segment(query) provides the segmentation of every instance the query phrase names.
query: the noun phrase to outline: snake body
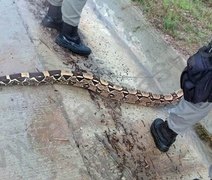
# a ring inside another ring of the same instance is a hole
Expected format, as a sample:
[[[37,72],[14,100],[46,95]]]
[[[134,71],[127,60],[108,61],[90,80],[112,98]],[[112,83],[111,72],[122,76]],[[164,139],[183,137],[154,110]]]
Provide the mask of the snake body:
[[[33,85],[52,84],[56,83],[70,85],[78,87],[92,91],[102,96],[114,100],[134,104],[145,106],[162,106],[173,103],[178,102],[183,95],[182,90],[178,90],[172,93],[164,95],[162,94],[156,94],[149,92],[142,91],[138,90],[130,89],[114,84],[108,81],[102,79],[90,73],[86,72],[69,71],[59,70],[53,70],[49,71],[37,72],[28,73],[30,72],[25,73],[21,73],[3,76],[0,77],[0,86],[18,85],[27,86]]]

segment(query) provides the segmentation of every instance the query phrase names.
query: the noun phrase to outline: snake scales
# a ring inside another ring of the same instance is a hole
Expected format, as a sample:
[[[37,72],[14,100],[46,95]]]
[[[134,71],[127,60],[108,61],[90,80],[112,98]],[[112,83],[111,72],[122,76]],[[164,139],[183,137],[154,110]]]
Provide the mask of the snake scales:
[[[111,99],[128,103],[141,105],[146,106],[162,106],[173,103],[178,102],[183,95],[182,89],[177,91],[166,95],[160,94],[154,94],[150,92],[143,92],[139,90],[131,90],[124,87],[118,86],[111,83],[95,76],[93,74],[89,73],[70,71],[69,72],[61,70],[52,70],[54,71],[49,71],[29,73],[21,73],[3,76],[0,77],[0,86],[19,85],[27,86],[30,85],[34,85],[51,84],[58,83],[80,87],[85,89],[90,90],[100,95]],[[203,126],[199,124],[199,126],[195,129],[197,133],[204,141],[209,142],[211,148],[212,140],[211,141],[212,136],[209,133],[205,131],[202,133]]]
[[[166,95],[160,94],[154,94],[150,92],[146,92],[138,90],[128,89],[124,87],[116,85],[112,83],[97,77],[90,73],[84,72],[69,71],[57,70],[51,70],[53,71],[48,71],[28,73],[21,73],[3,76],[0,77],[0,86],[15,85],[21,85],[26,86],[33,85],[52,84],[57,83],[75,86],[85,89],[90,90],[104,97],[119,101],[128,103],[141,105],[146,106],[162,106],[173,103],[178,102],[183,95],[182,89],[177,91]]]

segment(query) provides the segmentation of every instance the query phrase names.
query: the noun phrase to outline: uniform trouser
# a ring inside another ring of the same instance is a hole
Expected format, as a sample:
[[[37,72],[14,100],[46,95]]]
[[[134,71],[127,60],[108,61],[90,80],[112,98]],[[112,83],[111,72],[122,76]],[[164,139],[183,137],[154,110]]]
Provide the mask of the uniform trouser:
[[[209,113],[212,108],[212,103],[203,103],[193,104],[188,102],[183,99],[182,99],[178,105],[174,108],[170,110],[168,120],[168,124],[169,128],[176,132],[178,134],[182,134],[188,130],[190,128],[196,123],[203,119]],[[212,177],[212,164],[211,162],[209,169],[209,175],[211,179]]]
[[[83,8],[87,0],[48,0],[51,5],[56,6],[62,6],[62,9],[63,21],[68,24],[74,26],[78,26],[80,19]]]

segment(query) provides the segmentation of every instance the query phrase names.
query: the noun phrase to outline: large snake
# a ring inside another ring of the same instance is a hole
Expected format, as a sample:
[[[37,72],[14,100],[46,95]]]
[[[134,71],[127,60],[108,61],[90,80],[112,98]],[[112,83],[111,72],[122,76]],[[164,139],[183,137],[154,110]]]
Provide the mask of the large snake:
[[[28,73],[21,73],[3,76],[0,76],[0,86],[21,85],[25,86],[34,85],[50,84],[59,83],[63,84],[70,85],[90,90],[104,97],[119,101],[128,103],[132,104],[136,104],[146,106],[166,106],[164,105],[175,103],[179,101],[183,95],[183,91],[181,89],[172,93],[166,95],[160,94],[154,94],[150,92],[146,92],[138,90],[128,89],[124,87],[115,85],[112,83],[95,76],[92,73],[74,71],[52,70],[53,71],[48,71]],[[207,142],[210,142],[210,148],[212,143],[211,139],[212,137],[209,132],[204,131],[204,134],[202,131],[204,128],[200,123],[199,126],[195,129],[200,138]]]
[[[0,77],[0,86],[17,85],[21,85],[26,86],[33,85],[52,84],[57,83],[75,86],[85,89],[90,90],[102,96],[110,99],[128,103],[146,106],[162,106],[173,103],[178,102],[183,95],[182,89],[166,95],[160,94],[155,94],[150,92],[146,92],[138,90],[128,89],[124,87],[116,85],[112,83],[95,76],[93,74],[85,72],[68,71],[58,70],[51,70],[53,71],[48,71],[28,73],[21,73],[3,76]]]

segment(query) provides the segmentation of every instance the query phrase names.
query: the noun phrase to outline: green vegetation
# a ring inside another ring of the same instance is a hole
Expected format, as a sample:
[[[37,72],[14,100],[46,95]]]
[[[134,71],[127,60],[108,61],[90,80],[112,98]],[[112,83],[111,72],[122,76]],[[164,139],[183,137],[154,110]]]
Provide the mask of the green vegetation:
[[[212,0],[132,0],[138,2],[139,2],[144,13],[152,24],[167,34],[174,38],[177,46],[183,48],[187,53],[192,54],[198,47],[207,42],[211,40],[212,36]]]
[[[166,34],[169,34],[174,40],[172,43],[178,46],[182,50],[183,48],[183,53],[189,54],[193,54],[201,45],[212,40],[212,0],[132,0],[141,3],[142,10],[152,24],[161,30]],[[201,139],[208,144],[211,149],[212,147],[212,135],[200,124],[196,124],[195,130],[200,138]]]

